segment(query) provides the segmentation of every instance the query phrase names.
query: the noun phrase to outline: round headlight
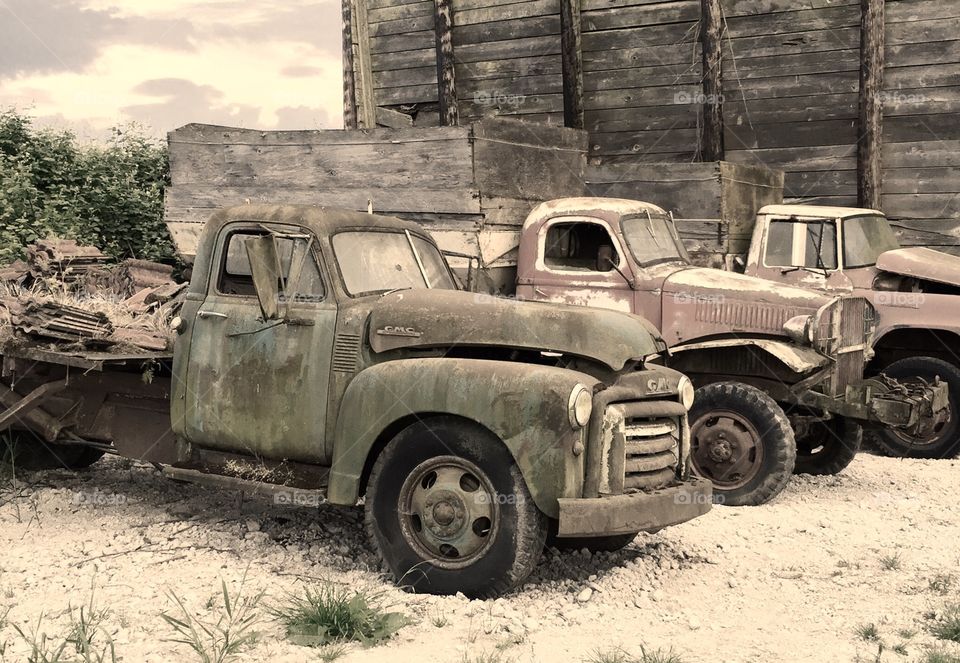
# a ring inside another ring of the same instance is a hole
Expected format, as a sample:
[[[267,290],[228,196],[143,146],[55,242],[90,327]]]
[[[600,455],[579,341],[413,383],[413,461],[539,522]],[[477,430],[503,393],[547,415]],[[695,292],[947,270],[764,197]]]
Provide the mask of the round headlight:
[[[678,383],[678,390],[680,401],[684,408],[689,411],[694,403],[695,395],[695,390],[693,384],[686,376],[682,376]]]
[[[586,386],[579,384],[572,390],[569,401],[569,417],[571,425],[575,428],[582,428],[588,424],[592,411],[592,393]]]
[[[799,315],[788,319],[782,328],[785,335],[796,342],[803,345],[812,344],[813,340],[813,316],[809,315]]]
[[[175,316],[171,321],[170,326],[173,331],[177,333],[181,333],[185,330],[185,326],[184,321],[180,316]]]

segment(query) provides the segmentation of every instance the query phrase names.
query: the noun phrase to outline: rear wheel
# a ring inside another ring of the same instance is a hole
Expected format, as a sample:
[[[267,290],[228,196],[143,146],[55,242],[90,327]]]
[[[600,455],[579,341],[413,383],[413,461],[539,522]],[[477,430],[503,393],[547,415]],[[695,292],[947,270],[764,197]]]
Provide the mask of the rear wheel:
[[[945,361],[930,357],[912,357],[894,362],[883,371],[885,375],[903,381],[919,378],[931,383],[937,376],[949,386],[949,411],[945,420],[916,435],[911,435],[892,429],[877,429],[869,431],[868,435],[872,443],[887,455],[901,457],[924,458],[954,458],[960,451],[960,369]]]
[[[797,457],[793,431],[785,414],[778,404],[767,394],[751,386],[732,382],[719,382],[699,388],[690,415],[692,467],[695,473],[713,482],[715,502],[734,506],[763,504],[771,500],[782,491],[789,481]]]
[[[377,459],[369,476],[365,504],[366,529],[372,544],[398,584],[413,591],[440,594],[461,592],[472,598],[495,597],[522,583],[540,560],[547,532],[547,519],[534,504],[519,469],[500,440],[484,429],[453,418],[442,417],[419,422],[402,431],[387,445]]]
[[[85,468],[96,462],[105,454],[101,451],[84,445],[50,443],[26,431],[9,431],[4,437],[3,459],[17,468],[30,471],[36,471],[54,469],[65,469],[76,470]]]
[[[836,417],[826,421],[817,421],[805,425],[802,434],[796,435],[797,457],[794,472],[798,474],[823,475],[834,475],[846,468],[855,457],[861,447],[862,439],[862,428],[855,422],[842,417]]]

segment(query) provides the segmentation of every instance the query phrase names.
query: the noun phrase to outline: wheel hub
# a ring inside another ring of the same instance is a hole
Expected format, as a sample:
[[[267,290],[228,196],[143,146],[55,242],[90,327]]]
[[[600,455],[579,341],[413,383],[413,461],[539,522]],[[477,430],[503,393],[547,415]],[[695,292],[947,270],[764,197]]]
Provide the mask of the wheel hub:
[[[413,469],[401,488],[398,507],[402,534],[409,545],[433,565],[445,568],[463,568],[483,555],[495,539],[500,509],[496,494],[488,477],[478,466],[458,456],[442,456],[430,459]]]
[[[707,413],[691,423],[692,452],[693,468],[698,475],[708,479],[721,490],[733,490],[744,486],[756,476],[763,464],[763,450],[761,436],[750,421],[738,413],[729,411],[716,411]]]

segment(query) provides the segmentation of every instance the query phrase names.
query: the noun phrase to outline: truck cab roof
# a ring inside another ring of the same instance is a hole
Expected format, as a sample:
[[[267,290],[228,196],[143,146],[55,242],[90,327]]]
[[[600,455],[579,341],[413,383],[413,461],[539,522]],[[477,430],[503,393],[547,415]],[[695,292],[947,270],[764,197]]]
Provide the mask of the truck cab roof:
[[[868,215],[882,215],[882,213],[876,210],[865,208],[806,205],[798,205],[779,204],[763,206],[757,214],[764,215],[811,217],[845,218]]]
[[[641,201],[626,199],[595,197],[573,197],[552,200],[542,203],[532,210],[524,224],[524,230],[537,225],[550,218],[558,216],[566,216],[587,215],[601,213],[617,216],[647,213],[662,215],[668,214],[665,210],[653,204]]]
[[[229,223],[239,221],[249,221],[303,226],[310,229],[319,237],[327,236],[343,228],[370,227],[415,231],[423,235],[423,228],[415,223],[390,216],[360,212],[345,209],[304,205],[280,205],[246,204],[222,209],[213,214],[203,230],[208,237],[216,236],[220,228]]]

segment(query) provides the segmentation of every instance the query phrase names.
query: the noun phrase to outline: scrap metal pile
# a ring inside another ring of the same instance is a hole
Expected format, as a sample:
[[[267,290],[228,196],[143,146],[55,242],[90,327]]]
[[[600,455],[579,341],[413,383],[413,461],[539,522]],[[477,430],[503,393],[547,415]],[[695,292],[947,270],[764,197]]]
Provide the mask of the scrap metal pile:
[[[0,268],[0,334],[5,340],[14,339],[66,348],[106,351],[135,348],[164,352],[172,347],[172,334],[169,323],[178,310],[187,284],[174,281],[172,266],[144,260],[132,259],[117,262],[94,247],[80,245],[74,240],[47,238],[25,248],[26,258]]]

